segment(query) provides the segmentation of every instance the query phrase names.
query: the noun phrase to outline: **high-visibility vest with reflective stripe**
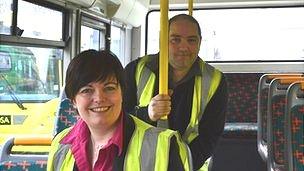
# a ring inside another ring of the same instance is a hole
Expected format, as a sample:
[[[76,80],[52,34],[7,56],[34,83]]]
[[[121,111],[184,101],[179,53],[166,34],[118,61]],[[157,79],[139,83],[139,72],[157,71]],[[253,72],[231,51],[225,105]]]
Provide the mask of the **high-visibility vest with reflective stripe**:
[[[190,121],[182,138],[188,144],[196,137],[198,136],[198,125],[200,120],[209,101],[214,94],[221,80],[221,72],[208,64],[201,60],[199,63],[202,74],[202,76],[195,76],[194,92],[193,94],[191,116]],[[156,79],[155,74],[149,69],[145,65],[148,61],[150,56],[146,56],[141,58],[138,63],[136,67],[135,80],[136,80],[138,105],[141,107],[148,106],[148,105],[152,98],[154,90],[155,80]]]
[[[182,142],[181,138],[177,132],[167,129],[162,129],[156,128],[132,116],[135,124],[135,129],[131,138],[129,144],[126,155],[124,161],[124,171],[141,171],[145,170],[158,171],[167,171],[168,169],[169,160],[170,140],[172,136],[176,137],[181,159],[184,165],[185,171],[192,171],[192,166],[191,155],[186,144]],[[53,141],[49,155],[47,169],[49,171],[57,170],[72,171],[74,166],[75,160],[73,155],[69,144],[60,144],[61,139],[69,132],[71,128],[67,128],[57,135]]]

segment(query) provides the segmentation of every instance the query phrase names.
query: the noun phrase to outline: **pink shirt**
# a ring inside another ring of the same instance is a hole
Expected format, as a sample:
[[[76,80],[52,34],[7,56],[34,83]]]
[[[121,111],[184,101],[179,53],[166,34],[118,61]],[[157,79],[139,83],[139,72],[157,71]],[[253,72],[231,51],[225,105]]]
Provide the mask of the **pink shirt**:
[[[108,142],[103,148],[99,150],[98,158],[94,166],[94,169],[92,169],[92,165],[90,159],[89,161],[88,147],[90,143],[91,138],[90,137],[90,132],[85,122],[80,118],[75,125],[71,130],[61,141],[62,144],[71,144],[71,150],[73,155],[75,159],[78,170],[85,171],[89,171],[93,170],[100,171],[111,171],[113,166],[114,156],[121,155],[122,151],[123,143],[123,114],[122,112],[119,119],[119,123],[112,137]]]

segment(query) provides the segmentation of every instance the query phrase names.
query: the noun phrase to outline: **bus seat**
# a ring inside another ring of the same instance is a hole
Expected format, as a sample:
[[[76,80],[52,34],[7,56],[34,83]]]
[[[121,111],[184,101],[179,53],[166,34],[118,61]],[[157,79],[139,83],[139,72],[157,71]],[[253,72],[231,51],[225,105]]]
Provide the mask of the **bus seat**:
[[[15,138],[11,138],[5,142],[0,152],[0,170],[8,170],[12,171],[27,170],[46,170],[46,166],[48,154],[46,153],[42,155],[34,153],[32,154],[21,154],[17,153],[13,155],[11,151],[14,145],[23,145],[21,144],[16,144]],[[60,102],[59,106],[57,110],[54,129],[54,136],[60,132],[64,129],[71,126],[75,124],[78,118],[78,115],[70,100],[67,98],[63,87],[60,97]],[[49,138],[50,143],[46,144],[42,144],[42,145],[49,146],[51,145],[51,139]],[[36,145],[41,145],[40,143],[45,141],[38,141]],[[27,141],[31,138],[26,137]]]
[[[60,96],[61,101],[60,102],[56,115],[54,130],[54,135],[56,135],[66,128],[67,128],[74,125],[77,121],[79,117],[79,116],[71,101],[67,98],[63,87],[62,91],[63,90]]]
[[[287,97],[287,104],[286,115],[287,121],[286,126],[287,124],[286,132],[287,138],[286,145],[287,149],[285,154],[287,163],[286,162],[287,170],[294,171],[302,171],[304,167],[304,138],[303,140],[304,134],[303,136],[304,130],[304,124],[303,120],[304,112],[304,82],[302,81],[303,82],[298,82],[294,83],[288,88]]]
[[[301,76],[304,74],[297,73],[279,74],[269,73],[261,76],[259,80],[258,87],[258,91],[257,118],[258,128],[257,135],[257,139],[258,151],[263,160],[266,162],[268,157],[267,146],[267,111],[268,95],[270,83],[272,79],[279,77]]]
[[[48,155],[47,153],[39,154],[35,153],[31,154],[20,154],[18,153],[12,155],[11,150],[14,145],[37,145],[50,146],[51,142],[51,138],[42,139],[36,138],[32,139],[27,137],[21,141],[17,139],[13,138],[7,140],[1,149],[0,154],[0,170],[20,171],[21,170],[36,170],[34,171],[46,170],[47,159]],[[79,117],[71,101],[67,98],[63,87],[63,91],[61,92],[60,99],[61,99],[56,115],[54,131],[54,136],[60,132],[64,129],[74,125],[77,121]]]
[[[27,170],[46,170],[46,166],[48,154],[42,154],[44,155],[36,154],[11,154],[12,147],[16,144],[14,138],[10,138],[12,139],[7,140],[1,149],[0,158],[0,170],[8,170],[12,171]],[[71,126],[75,124],[78,118],[78,115],[70,100],[67,98],[63,87],[60,97],[60,102],[59,106],[57,110],[54,129],[54,136],[60,132],[64,129]],[[50,146],[51,140],[49,144],[42,144]],[[41,140],[37,142],[42,142]]]
[[[224,131],[216,147],[212,156],[212,164],[211,171],[234,170],[246,170],[250,171],[263,170],[267,170],[266,164],[258,153],[256,144],[257,142],[257,98],[258,82],[260,78],[264,73],[224,73],[227,81],[228,95],[228,101],[226,115],[226,121]]]
[[[18,146],[19,145],[24,146],[26,145],[31,146],[35,145],[40,146],[49,146],[51,142],[51,139],[49,138],[34,137],[32,138],[24,137],[26,138],[17,138],[11,137],[4,143],[0,150],[0,170],[3,171],[19,171],[23,170],[44,171],[46,170],[47,160],[48,155],[46,151],[41,153],[37,152],[15,153],[11,151],[14,145]]]
[[[228,100],[226,116],[226,122],[224,131],[223,136],[225,138],[244,138],[248,137],[255,138],[257,133],[257,127],[256,108],[257,84],[260,77],[262,73],[224,73],[227,81],[228,93]],[[247,103],[243,103],[245,99]]]
[[[286,95],[288,87],[290,84],[298,80],[304,80],[304,77],[281,77],[271,80],[270,87],[268,97],[268,102],[267,109],[268,107],[267,116],[267,137],[268,153],[269,159],[267,163],[269,170],[274,170],[281,171],[285,170],[286,164],[286,157],[284,156],[286,148],[285,147],[286,142],[285,135],[286,121],[284,113],[286,109],[287,103]]]

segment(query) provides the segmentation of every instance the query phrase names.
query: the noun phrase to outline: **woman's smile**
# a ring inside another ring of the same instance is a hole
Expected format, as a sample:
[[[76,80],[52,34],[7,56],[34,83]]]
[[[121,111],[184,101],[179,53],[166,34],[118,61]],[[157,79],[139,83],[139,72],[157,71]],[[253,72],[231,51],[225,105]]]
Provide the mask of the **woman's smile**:
[[[104,112],[108,111],[111,107],[112,106],[105,106],[103,107],[94,107],[89,109],[90,111],[95,112]]]

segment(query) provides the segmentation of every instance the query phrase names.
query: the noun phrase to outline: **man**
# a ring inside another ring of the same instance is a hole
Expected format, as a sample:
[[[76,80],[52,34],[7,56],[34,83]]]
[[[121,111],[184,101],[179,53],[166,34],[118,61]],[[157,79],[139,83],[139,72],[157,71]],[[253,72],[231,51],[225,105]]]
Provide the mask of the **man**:
[[[191,151],[193,162],[193,166],[195,170],[200,169],[208,158],[212,155],[218,140],[223,131],[225,120],[225,114],[227,99],[227,93],[226,82],[223,74],[219,71],[206,63],[198,56],[201,40],[201,31],[198,22],[191,16],[184,14],[180,14],[169,19],[169,83],[170,95],[158,95],[159,59],[159,54],[145,56],[134,61],[126,66],[125,71],[127,82],[127,87],[125,96],[124,107],[127,112],[134,113],[139,118],[151,124],[155,125],[160,118],[167,115],[168,119],[169,129],[178,130],[183,137],[184,141],[189,145]]]

